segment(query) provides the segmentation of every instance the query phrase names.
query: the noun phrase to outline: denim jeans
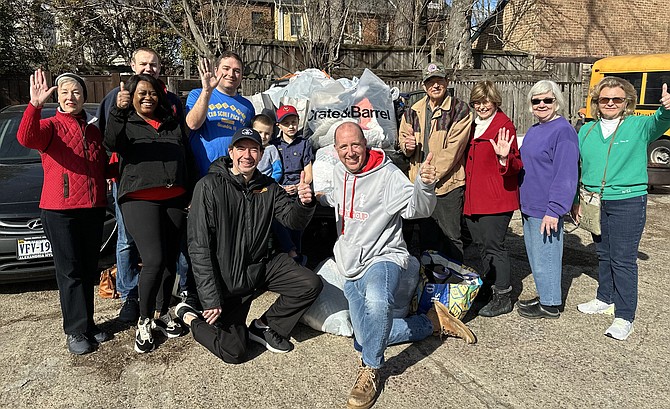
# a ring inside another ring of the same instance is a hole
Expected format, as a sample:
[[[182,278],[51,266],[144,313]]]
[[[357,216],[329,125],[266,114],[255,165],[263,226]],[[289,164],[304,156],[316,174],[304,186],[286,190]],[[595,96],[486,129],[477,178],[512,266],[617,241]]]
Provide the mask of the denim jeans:
[[[634,320],[637,306],[638,269],[637,261],[638,249],[641,237],[646,221],[646,215],[647,195],[621,200],[601,200],[601,236],[593,236],[599,261],[599,284],[596,297],[603,302],[615,304],[615,316],[631,322]]]
[[[116,256],[117,271],[116,284],[121,299],[125,300],[128,298],[138,300],[139,260],[139,252],[132,237],[127,233],[117,196],[117,183],[113,183],[113,195],[115,203],[115,214],[117,225],[117,233]]]
[[[355,341],[362,346],[362,357],[364,365],[374,368],[380,368],[384,361],[384,350],[390,345],[421,340],[431,335],[433,330],[430,320],[424,315],[415,315],[404,318],[393,318],[393,309],[401,306],[395,306],[395,295],[398,290],[400,279],[400,275],[405,273],[404,269],[392,262],[385,261],[373,264],[359,280],[345,282],[344,292],[349,304],[350,314],[355,336]]]
[[[561,289],[562,264],[563,246],[563,217],[559,218],[558,223],[558,231],[554,232],[549,236],[539,231],[542,223],[542,218],[537,218],[522,214],[523,222],[524,241],[529,262],[541,304],[548,306],[558,306],[562,304]]]

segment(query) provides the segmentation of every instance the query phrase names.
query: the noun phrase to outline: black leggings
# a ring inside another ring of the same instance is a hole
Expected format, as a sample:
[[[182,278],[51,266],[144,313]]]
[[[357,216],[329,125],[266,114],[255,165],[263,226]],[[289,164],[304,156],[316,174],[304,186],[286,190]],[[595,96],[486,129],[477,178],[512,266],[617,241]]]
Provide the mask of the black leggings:
[[[120,204],[126,228],[135,241],[142,260],[142,266],[138,283],[140,312],[140,318],[152,318],[156,307],[156,300],[159,290],[162,291],[162,299],[169,301],[171,294],[176,273],[176,263],[179,252],[180,238],[186,217],[184,195],[177,198],[160,201],[134,200],[127,200]],[[169,302],[162,302],[161,315],[167,313]]]

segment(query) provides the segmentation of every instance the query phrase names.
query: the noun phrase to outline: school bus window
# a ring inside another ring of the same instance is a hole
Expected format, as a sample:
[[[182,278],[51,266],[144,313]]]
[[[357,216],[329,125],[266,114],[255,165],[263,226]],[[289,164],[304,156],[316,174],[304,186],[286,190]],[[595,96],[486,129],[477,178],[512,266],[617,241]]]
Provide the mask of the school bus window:
[[[636,72],[634,73],[609,73],[604,76],[615,76],[624,79],[628,81],[632,84],[635,89],[638,96],[638,101],[641,94],[642,84],[642,72]]]
[[[662,90],[662,86],[665,82],[670,86],[670,71],[663,71],[661,72],[649,72],[647,75],[646,90],[643,104],[648,105],[660,105],[660,101]]]

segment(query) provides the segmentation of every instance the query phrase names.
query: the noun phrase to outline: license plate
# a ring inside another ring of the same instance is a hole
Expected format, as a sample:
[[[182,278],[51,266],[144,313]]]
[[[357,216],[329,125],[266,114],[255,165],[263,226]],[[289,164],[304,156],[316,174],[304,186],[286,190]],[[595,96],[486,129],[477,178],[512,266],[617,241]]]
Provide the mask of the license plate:
[[[51,244],[47,238],[43,236],[39,237],[27,238],[21,239],[17,239],[17,260],[23,260],[28,259],[52,257],[52,253]]]

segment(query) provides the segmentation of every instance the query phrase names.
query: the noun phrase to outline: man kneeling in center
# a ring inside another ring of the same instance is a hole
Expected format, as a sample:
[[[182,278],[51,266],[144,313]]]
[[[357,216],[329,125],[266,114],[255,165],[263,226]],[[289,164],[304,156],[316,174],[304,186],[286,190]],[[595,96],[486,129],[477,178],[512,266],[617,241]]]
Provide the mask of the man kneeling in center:
[[[302,315],[316,299],[322,288],[322,282],[316,274],[298,264],[285,253],[274,253],[268,245],[274,218],[287,227],[300,230],[305,228],[314,212],[313,192],[302,176],[298,188],[297,198],[292,198],[271,178],[260,173],[256,168],[263,153],[261,138],[257,131],[247,128],[242,128],[235,133],[228,149],[229,156],[219,158],[210,166],[208,174],[196,184],[188,220],[188,247],[201,303],[204,309],[202,313],[186,303],[177,304],[176,313],[191,329],[194,339],[227,363],[242,363],[245,359],[248,339],[261,344],[271,351],[279,353],[291,351],[290,333]],[[278,293],[279,297],[261,317],[252,321],[248,328],[245,323],[253,298],[265,290]]]
[[[402,274],[406,274],[409,255],[402,233],[402,219],[414,219],[429,217],[436,204],[435,188],[436,172],[431,162],[433,154],[429,153],[413,184],[387,157],[382,150],[368,148],[362,129],[355,122],[345,122],[335,129],[335,145],[340,161],[333,170],[333,191],[326,193],[316,193],[321,203],[335,208],[338,238],[333,250],[338,271],[346,278],[344,292],[349,304],[350,314],[355,336],[354,346],[362,355],[361,363],[355,383],[348,398],[347,407],[351,409],[368,408],[374,404],[379,383],[379,371],[384,361],[384,352],[387,346],[424,339],[435,331],[462,338],[471,343],[475,341],[474,336],[465,325],[450,314],[445,306],[438,302],[426,315],[415,315],[404,318],[393,318],[394,299]]]

